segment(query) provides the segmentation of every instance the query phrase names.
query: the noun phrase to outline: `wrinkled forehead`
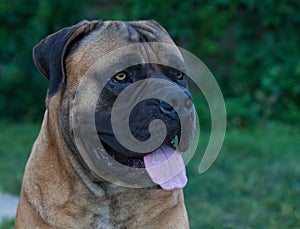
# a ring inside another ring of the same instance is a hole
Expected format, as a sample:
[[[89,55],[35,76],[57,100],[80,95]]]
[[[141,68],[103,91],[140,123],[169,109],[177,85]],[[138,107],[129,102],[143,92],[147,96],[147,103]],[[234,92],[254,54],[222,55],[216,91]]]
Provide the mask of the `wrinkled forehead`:
[[[85,50],[83,59],[89,59],[94,58],[94,61],[114,51],[114,58],[111,60],[112,64],[126,62],[130,61],[130,62],[138,64],[149,63],[153,63],[171,66],[181,70],[185,69],[183,59],[178,49],[164,28],[161,27],[158,23],[151,21],[134,21],[130,22],[110,21],[105,21],[100,28],[92,32],[87,36],[83,38],[79,45],[79,49],[84,47]],[[106,62],[109,65],[110,61]]]

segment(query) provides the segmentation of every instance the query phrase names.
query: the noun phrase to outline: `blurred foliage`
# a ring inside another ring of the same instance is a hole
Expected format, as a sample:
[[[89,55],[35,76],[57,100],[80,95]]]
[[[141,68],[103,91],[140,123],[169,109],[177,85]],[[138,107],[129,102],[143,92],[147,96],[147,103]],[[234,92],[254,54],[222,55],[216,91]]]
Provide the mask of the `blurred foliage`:
[[[224,0],[201,1],[191,0],[180,1],[170,0],[166,1],[158,0],[146,1],[132,0],[119,1],[97,0],[53,1],[41,0],[1,0],[0,5],[0,107],[1,117],[17,120],[35,120],[41,118],[44,107],[44,99],[46,92],[47,82],[35,68],[31,58],[32,47],[47,35],[61,28],[75,23],[83,19],[126,20],[155,19],[165,27],[178,45],[189,50],[198,56],[210,69],[217,78],[226,100],[229,123],[236,126],[244,126],[254,124],[261,120],[272,119],[278,119],[292,123],[300,121],[300,63],[299,59],[300,47],[300,2],[296,0],[269,0],[265,1],[249,0],[228,1]]]
[[[1,221],[0,225],[0,229],[13,229],[14,227],[14,220],[10,219],[3,219],[5,220]]]
[[[0,192],[8,192],[19,196],[25,165],[32,147],[32,145],[38,133],[40,126],[39,124],[34,124],[26,122],[22,123],[5,122],[1,121],[0,126],[1,131],[0,134]]]
[[[209,138],[209,133],[204,132],[201,136],[197,152],[187,167],[187,173],[189,180],[187,186],[184,190],[186,204],[190,221],[191,228],[237,229],[288,228],[300,228],[300,213],[299,209],[300,201],[299,195],[300,189],[300,170],[299,166],[300,156],[299,152],[300,148],[300,133],[299,128],[277,122],[269,122],[256,128],[246,128],[242,129],[234,128],[230,128],[226,133],[226,138],[221,152],[212,167],[203,174],[199,174],[198,170],[201,159]]]

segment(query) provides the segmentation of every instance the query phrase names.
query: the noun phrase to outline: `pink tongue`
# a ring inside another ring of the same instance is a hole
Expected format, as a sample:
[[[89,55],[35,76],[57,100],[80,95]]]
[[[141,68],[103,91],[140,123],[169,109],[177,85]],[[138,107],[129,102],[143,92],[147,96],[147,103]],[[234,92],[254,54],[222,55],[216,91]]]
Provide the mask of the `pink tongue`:
[[[185,187],[187,180],[185,166],[183,159],[180,153],[168,146],[165,145],[148,155],[144,156],[144,161],[145,167],[149,175],[153,182],[159,184],[164,190],[168,190],[181,189]]]

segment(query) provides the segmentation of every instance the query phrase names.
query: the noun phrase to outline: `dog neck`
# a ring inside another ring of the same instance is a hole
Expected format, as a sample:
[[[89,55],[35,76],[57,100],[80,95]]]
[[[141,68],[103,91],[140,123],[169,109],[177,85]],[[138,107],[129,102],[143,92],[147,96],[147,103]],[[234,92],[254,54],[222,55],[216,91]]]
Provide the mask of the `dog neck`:
[[[188,228],[187,221],[181,218],[187,218],[182,191],[178,190],[173,191],[155,190],[133,189],[118,186],[107,182],[93,183],[82,171],[77,169],[73,160],[65,150],[62,142],[51,142],[50,138],[59,141],[58,128],[49,118],[48,111],[46,111],[40,133],[33,147],[31,155],[27,165],[21,195],[21,205],[27,209],[16,217],[24,220],[17,220],[22,221],[29,225],[39,224],[40,225],[49,225],[41,228],[138,228],[146,226],[156,228],[163,225],[170,228],[174,228],[174,222],[178,222],[178,228]],[[26,225],[16,225],[16,228],[27,228]]]

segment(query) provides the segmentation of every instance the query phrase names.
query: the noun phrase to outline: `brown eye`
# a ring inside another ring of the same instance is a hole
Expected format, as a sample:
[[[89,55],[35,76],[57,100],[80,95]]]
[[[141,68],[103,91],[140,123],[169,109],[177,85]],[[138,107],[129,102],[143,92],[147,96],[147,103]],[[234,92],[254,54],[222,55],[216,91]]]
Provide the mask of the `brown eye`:
[[[122,81],[126,79],[127,78],[127,74],[124,72],[119,72],[121,73],[117,73],[114,77],[114,79],[118,81]]]
[[[177,78],[180,80],[182,79],[184,74],[182,73],[184,72],[178,72]]]

